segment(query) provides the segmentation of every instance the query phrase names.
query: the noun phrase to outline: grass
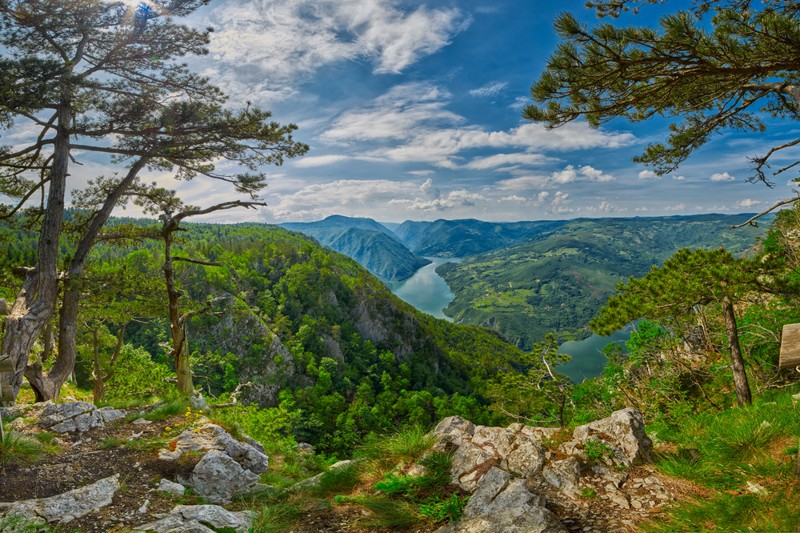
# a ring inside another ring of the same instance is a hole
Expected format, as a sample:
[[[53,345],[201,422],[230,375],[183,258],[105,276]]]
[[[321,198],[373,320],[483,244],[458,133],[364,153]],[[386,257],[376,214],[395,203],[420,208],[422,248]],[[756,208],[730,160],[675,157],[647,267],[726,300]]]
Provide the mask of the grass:
[[[0,467],[11,464],[26,463],[34,461],[41,456],[45,452],[44,445],[35,439],[13,431],[4,432],[3,438],[0,442]]]
[[[731,409],[718,413],[702,413],[689,418],[678,428],[655,428],[663,440],[675,446],[675,451],[658,457],[657,466],[662,473],[692,481],[707,491],[703,497],[680,503],[666,511],[665,519],[646,525],[645,531],[796,531],[800,525],[800,508],[792,504],[800,498],[800,490],[795,473],[798,440],[800,436],[800,407],[792,403],[791,392],[765,393],[753,406]],[[766,489],[765,493],[757,494],[750,491],[747,482],[757,483]]]
[[[419,426],[414,426],[390,436],[377,438],[366,443],[358,455],[384,466],[391,467],[400,462],[413,462],[420,458],[435,442],[434,437]]]

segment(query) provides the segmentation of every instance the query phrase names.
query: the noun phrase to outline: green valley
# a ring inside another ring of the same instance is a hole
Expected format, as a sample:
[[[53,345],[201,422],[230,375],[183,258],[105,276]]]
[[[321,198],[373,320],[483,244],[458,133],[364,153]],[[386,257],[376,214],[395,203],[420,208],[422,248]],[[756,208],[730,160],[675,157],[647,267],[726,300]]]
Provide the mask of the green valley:
[[[458,264],[446,264],[437,269],[457,296],[444,313],[459,323],[480,324],[497,330],[511,342],[526,349],[553,331],[562,341],[589,335],[588,323],[607,298],[614,293],[616,285],[629,277],[645,274],[652,265],[658,265],[680,248],[725,248],[735,253],[743,253],[753,246],[762,230],[752,227],[730,230],[729,225],[743,222],[748,216],[699,215],[695,216],[613,219],[580,219],[571,221],[528,242],[471,257]]]

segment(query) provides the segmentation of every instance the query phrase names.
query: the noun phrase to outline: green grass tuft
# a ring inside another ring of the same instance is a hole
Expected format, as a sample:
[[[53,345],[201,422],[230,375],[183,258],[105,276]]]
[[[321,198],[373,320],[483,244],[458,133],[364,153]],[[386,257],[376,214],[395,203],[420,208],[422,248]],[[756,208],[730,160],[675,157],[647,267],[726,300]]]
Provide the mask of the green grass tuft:
[[[10,464],[31,462],[35,460],[44,453],[43,446],[39,441],[27,436],[13,431],[4,432],[3,438],[0,442],[0,466],[4,466]]]

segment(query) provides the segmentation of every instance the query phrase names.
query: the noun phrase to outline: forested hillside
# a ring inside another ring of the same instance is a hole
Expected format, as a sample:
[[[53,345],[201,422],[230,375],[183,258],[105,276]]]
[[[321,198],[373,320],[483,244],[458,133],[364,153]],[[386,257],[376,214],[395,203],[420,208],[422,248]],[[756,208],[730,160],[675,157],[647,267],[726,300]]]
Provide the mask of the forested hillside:
[[[239,383],[251,383],[241,397],[265,408],[279,406],[289,419],[294,437],[320,445],[322,449],[343,450],[373,432],[387,431],[401,423],[431,424],[439,417],[457,412],[488,421],[485,394],[487,380],[522,355],[491,331],[476,327],[454,325],[422,314],[392,295],[387,287],[352,260],[315,244],[310,239],[277,227],[258,225],[198,225],[187,225],[175,253],[219,267],[187,262],[178,263],[177,277],[185,295],[183,306],[192,313],[210,302],[209,313],[198,313],[187,321],[192,363],[197,383],[215,395],[233,391]],[[100,350],[100,366],[109,366],[117,341],[131,344],[114,364],[121,369],[106,387],[108,399],[156,394],[170,385],[161,381],[169,372],[167,311],[161,269],[163,249],[156,239],[126,247],[97,246],[82,303],[82,333],[78,376],[81,383],[90,388],[94,346]],[[3,248],[5,266],[27,256],[23,251],[34,244],[33,234],[7,232],[3,240],[19,244]]]
[[[497,223],[471,219],[467,220],[447,220],[441,219],[433,222],[406,221],[395,229],[396,234],[415,254],[426,256],[451,257],[465,257],[505,247],[536,238],[563,225],[566,221],[530,221]]]
[[[615,219],[593,219],[573,220],[529,242],[479,255],[461,262],[442,265],[436,270],[447,282],[456,296],[445,312],[459,323],[481,324],[496,329],[510,341],[526,349],[552,331],[562,340],[589,335],[588,323],[608,297],[614,293],[616,285],[629,277],[643,275],[652,265],[658,265],[680,248],[723,248],[739,254],[751,248],[763,231],[752,227],[730,230],[728,226],[746,221],[747,216],[698,215],[694,216]]]

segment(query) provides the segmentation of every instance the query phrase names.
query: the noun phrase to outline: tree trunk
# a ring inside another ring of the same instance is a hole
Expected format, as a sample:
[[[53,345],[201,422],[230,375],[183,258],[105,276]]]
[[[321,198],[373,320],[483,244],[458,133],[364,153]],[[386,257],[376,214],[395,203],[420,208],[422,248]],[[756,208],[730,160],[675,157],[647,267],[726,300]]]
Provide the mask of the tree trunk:
[[[736,394],[738,406],[749,405],[753,402],[745,368],[738,337],[738,332],[733,304],[726,295],[723,299],[723,308],[724,318],[729,344],[731,363]]]
[[[38,401],[56,400],[64,383],[73,372],[77,354],[76,343],[78,312],[81,291],[76,287],[84,271],[89,254],[102,228],[122,196],[134,182],[139,172],[150,159],[142,157],[133,164],[126,175],[108,195],[102,206],[95,215],[77,247],[68,271],[59,319],[58,356],[54,366],[47,374],[43,373],[41,365],[31,365],[25,374],[31,384]]]
[[[165,244],[165,259],[163,267],[167,289],[169,307],[170,329],[173,342],[173,355],[177,378],[177,389],[182,394],[191,395],[193,391],[192,373],[189,362],[189,352],[185,324],[185,320],[181,315],[179,305],[180,292],[175,285],[173,263],[173,259],[171,254],[172,234],[178,229],[178,224],[174,219],[166,220],[162,233]]]
[[[58,293],[58,280],[57,261],[59,250],[59,239],[63,225],[64,203],[70,151],[69,126],[71,119],[71,106],[69,100],[63,99],[58,110],[58,121],[48,193],[47,204],[41,226],[36,269],[28,271],[26,278],[6,320],[6,330],[3,338],[2,353],[10,356],[14,364],[14,372],[0,374],[0,386],[3,392],[3,404],[12,404],[18,395],[27,365],[30,352],[35,342],[55,311]]]
[[[93,332],[93,368],[92,372],[93,386],[93,401],[96,403],[105,400],[105,382],[104,373],[100,361],[100,350],[98,334],[98,330],[96,328]]]

